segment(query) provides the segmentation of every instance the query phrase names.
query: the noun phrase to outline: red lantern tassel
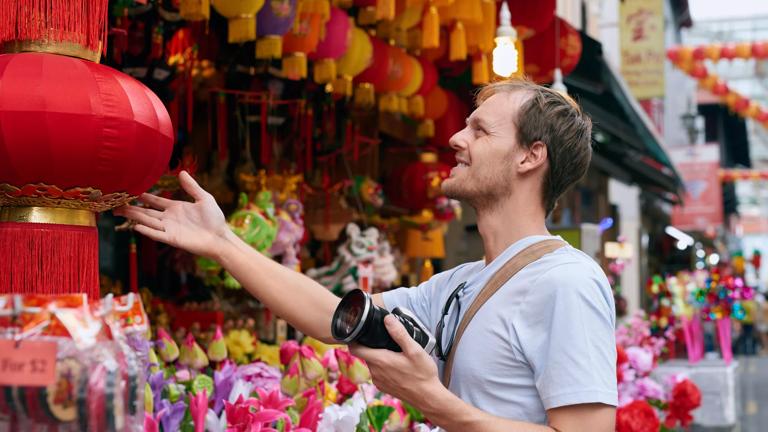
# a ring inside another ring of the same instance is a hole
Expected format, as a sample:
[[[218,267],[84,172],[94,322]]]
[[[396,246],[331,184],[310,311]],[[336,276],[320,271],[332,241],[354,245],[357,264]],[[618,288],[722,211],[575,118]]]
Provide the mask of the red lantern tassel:
[[[194,106],[194,96],[192,76],[191,72],[191,68],[188,68],[188,71],[186,75],[185,90],[186,88],[186,112],[187,132],[191,134],[193,128]]]
[[[129,248],[129,277],[130,291],[134,293],[138,293],[138,269],[137,250],[136,239],[132,236],[130,241]]]
[[[32,1],[0,0],[0,44],[11,41],[40,41],[60,43],[72,43],[85,48],[93,53],[101,53],[106,47],[108,16],[108,0],[36,0]]]
[[[312,108],[308,108],[306,114],[305,133],[306,143],[305,141],[306,161],[306,166],[307,174],[311,172],[313,168],[313,128],[314,116]]]
[[[261,118],[260,127],[261,140],[260,153],[262,165],[266,166],[270,163],[271,157],[271,145],[269,141],[268,128],[267,130],[268,112],[268,106],[266,101],[261,104],[261,110],[260,114]]]
[[[96,227],[35,223],[0,222],[0,292],[14,294],[52,294],[85,293],[91,298],[99,298],[98,233]]]
[[[226,95],[223,93],[219,93],[217,101],[217,118],[216,122],[217,128],[217,143],[219,160],[224,161],[228,160],[228,131],[227,116]]]

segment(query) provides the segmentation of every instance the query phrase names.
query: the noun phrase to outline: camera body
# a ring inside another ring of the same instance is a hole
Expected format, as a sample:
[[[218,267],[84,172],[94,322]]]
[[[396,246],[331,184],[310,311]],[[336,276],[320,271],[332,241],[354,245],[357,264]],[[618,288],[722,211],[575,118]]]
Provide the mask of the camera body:
[[[390,336],[383,322],[385,316],[390,313],[386,310],[373,304],[371,296],[362,290],[356,289],[344,296],[338,306],[333,316],[331,333],[335,340],[345,343],[358,343],[373,348],[385,348],[397,352],[402,352],[401,348]],[[412,312],[404,308],[395,308],[392,313],[403,325],[410,336],[429,353],[433,351],[436,341],[425,325],[420,322]]]

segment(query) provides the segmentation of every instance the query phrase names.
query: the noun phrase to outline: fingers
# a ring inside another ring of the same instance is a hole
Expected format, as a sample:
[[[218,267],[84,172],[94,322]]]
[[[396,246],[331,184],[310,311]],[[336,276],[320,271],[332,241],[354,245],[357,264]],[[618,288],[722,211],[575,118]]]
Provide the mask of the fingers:
[[[135,207],[125,207],[115,214],[120,215],[153,229],[160,231],[165,231],[162,220],[148,213],[153,212],[160,216],[161,213],[154,210]]]
[[[390,314],[384,317],[384,323],[391,337],[401,348],[404,354],[410,357],[417,354],[421,351],[423,351],[422,347],[408,334],[401,322],[392,315]]]
[[[156,209],[164,210],[170,206],[174,202],[171,200],[147,193],[143,193],[139,198],[141,202],[148,204]]]
[[[204,200],[207,196],[207,192],[194,180],[190,174],[185,171],[181,171],[179,175],[180,184],[186,193],[187,192],[195,201]]]
[[[153,240],[165,243],[169,243],[169,239],[168,234],[163,231],[157,230],[147,226],[143,225],[136,225],[134,228],[135,231]]]

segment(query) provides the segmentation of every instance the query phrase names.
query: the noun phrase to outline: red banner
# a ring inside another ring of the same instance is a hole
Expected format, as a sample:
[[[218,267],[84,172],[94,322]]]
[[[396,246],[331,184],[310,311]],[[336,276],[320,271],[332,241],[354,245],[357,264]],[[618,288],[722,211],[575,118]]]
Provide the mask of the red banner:
[[[700,231],[705,231],[723,225],[723,211],[722,190],[719,176],[720,160],[719,144],[706,144],[706,145],[688,146],[669,149],[671,157],[684,181],[686,192],[683,205],[674,207],[672,213],[672,225],[681,230]]]

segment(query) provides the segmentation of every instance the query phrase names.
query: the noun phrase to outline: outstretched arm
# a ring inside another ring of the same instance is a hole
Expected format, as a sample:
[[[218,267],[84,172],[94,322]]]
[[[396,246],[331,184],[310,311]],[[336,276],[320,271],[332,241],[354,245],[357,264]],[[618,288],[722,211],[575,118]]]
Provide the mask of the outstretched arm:
[[[115,214],[134,220],[136,231],[150,238],[217,261],[240,282],[243,287],[279,316],[304,333],[327,343],[335,342],[330,333],[332,315],[339,301],[337,297],[315,281],[264,256],[245,243],[230,230],[222,212],[211,195],[199,186],[188,173],[182,172],[179,176],[181,186],[193,198],[195,202],[175,201],[144,193],[139,199],[153,208],[126,206],[115,210]],[[376,304],[383,304],[378,296],[374,296]]]
[[[548,426],[540,425],[497,417],[481,410],[463,401],[447,389],[440,381],[435,363],[423,349],[409,336],[400,322],[391,316],[387,316],[384,321],[391,336],[402,348],[402,353],[356,346],[352,348],[353,353],[366,361],[370,369],[374,384],[381,390],[409,403],[421,411],[430,421],[448,432],[460,431],[465,432],[588,432],[610,432],[614,430],[615,408],[605,404],[584,404],[567,406],[547,410]]]

